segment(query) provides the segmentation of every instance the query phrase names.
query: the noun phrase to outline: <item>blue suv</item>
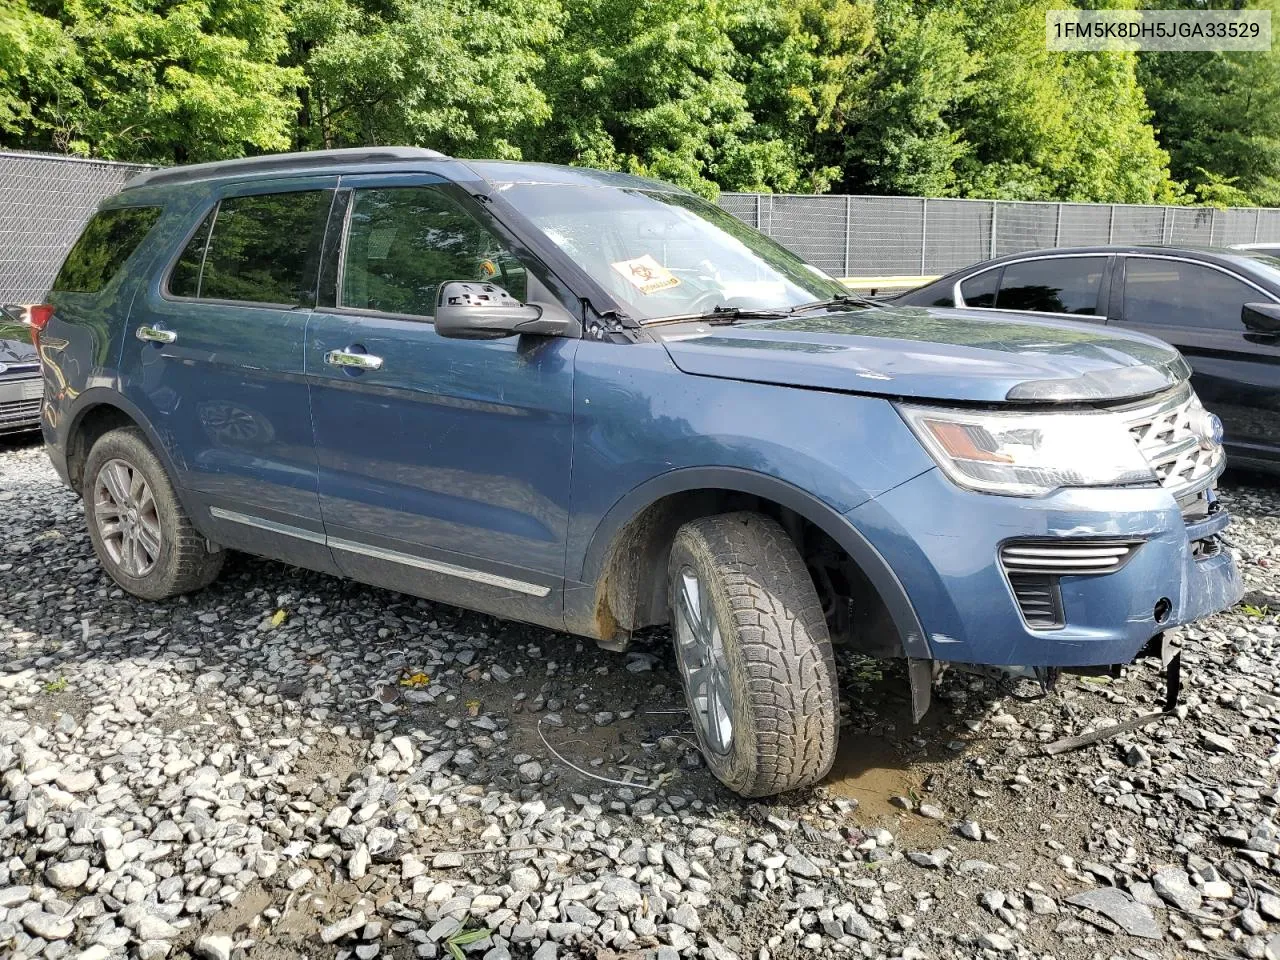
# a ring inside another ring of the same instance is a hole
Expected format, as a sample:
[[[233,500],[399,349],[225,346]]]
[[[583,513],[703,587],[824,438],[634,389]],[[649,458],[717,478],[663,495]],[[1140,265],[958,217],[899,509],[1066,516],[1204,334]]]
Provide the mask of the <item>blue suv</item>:
[[[418,148],[374,148],[254,158],[149,172],[102,205],[69,255],[35,327],[45,380],[42,425],[54,467],[82,498],[93,547],[108,574],[128,592],[154,601],[208,585],[231,548],[586,637],[621,651],[637,629],[670,623],[685,691],[705,758],[717,776],[743,795],[764,796],[818,781],[832,764],[840,721],[832,639],[860,653],[907,658],[917,715],[927,707],[932,674],[946,662],[1052,681],[1059,669],[1128,663],[1165,630],[1230,606],[1242,593],[1213,486],[1224,465],[1218,421],[1198,404],[1180,354],[1153,337],[1016,314],[871,306],[779,245],[685,190],[628,175],[532,164],[462,161]]]

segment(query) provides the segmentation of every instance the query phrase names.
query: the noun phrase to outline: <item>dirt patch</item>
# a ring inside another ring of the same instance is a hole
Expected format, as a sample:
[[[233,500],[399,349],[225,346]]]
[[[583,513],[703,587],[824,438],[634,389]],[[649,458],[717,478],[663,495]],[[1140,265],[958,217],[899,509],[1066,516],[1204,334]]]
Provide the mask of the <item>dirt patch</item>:
[[[919,794],[923,775],[919,769],[911,767],[892,742],[881,736],[845,732],[841,739],[835,763],[829,775],[823,782],[833,796],[858,800],[858,820],[867,825],[876,826],[896,824],[904,810],[891,802],[894,797],[911,797]]]

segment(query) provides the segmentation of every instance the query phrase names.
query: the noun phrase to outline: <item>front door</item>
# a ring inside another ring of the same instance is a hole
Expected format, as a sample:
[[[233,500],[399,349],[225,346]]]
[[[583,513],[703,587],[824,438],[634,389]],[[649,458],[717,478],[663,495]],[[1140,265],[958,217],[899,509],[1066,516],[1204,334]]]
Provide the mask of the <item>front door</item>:
[[[310,177],[222,187],[191,214],[193,228],[170,269],[135,300],[122,350],[124,390],[153,424],[178,471],[177,481],[204,514],[202,524],[223,544],[325,570],[333,569],[320,518],[317,472],[304,370],[304,333],[314,296],[321,245],[337,179]]]
[[[1151,334],[1179,348],[1193,369],[1193,384],[1204,406],[1223,420],[1230,462],[1280,460],[1280,339],[1248,330],[1242,320],[1242,308],[1246,303],[1272,300],[1270,296],[1244,280],[1207,264],[1173,258],[1126,256],[1117,325]]]
[[[343,178],[338,201],[346,206],[341,257],[334,260],[332,288],[322,281],[321,297],[333,303],[315,311],[307,330],[306,365],[319,466],[320,501],[328,542],[338,564],[349,576],[427,597],[543,624],[559,626],[569,497],[573,362],[579,339],[524,336],[483,342],[448,339],[436,335],[432,322],[439,285],[448,280],[486,280],[500,284],[521,301],[551,296],[530,257],[509,252],[518,245],[474,200],[441,179],[425,175],[390,177]]]

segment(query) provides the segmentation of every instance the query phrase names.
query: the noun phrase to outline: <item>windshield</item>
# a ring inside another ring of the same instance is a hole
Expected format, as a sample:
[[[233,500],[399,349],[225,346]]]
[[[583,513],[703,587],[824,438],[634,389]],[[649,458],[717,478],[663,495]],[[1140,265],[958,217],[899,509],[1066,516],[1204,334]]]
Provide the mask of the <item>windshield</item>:
[[[687,194],[603,186],[512,183],[502,185],[499,192],[640,321],[707,313],[719,308],[783,310],[818,301],[849,296],[849,291],[831,277],[711,203]]]

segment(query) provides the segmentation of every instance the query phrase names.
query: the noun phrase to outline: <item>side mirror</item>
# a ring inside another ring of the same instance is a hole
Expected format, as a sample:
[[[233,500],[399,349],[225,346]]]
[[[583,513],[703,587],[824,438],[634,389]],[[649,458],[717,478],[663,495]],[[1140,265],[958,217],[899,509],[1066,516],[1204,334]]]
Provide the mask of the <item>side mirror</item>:
[[[1241,319],[1245,326],[1254,332],[1273,335],[1280,335],[1280,304],[1269,302],[1254,302],[1245,304],[1242,308]]]
[[[520,334],[557,335],[566,331],[567,325],[564,320],[545,316],[541,306],[523,304],[497,285],[483,282],[463,281],[450,281],[441,284],[434,321],[436,331],[440,336],[459,339],[499,339]]]

